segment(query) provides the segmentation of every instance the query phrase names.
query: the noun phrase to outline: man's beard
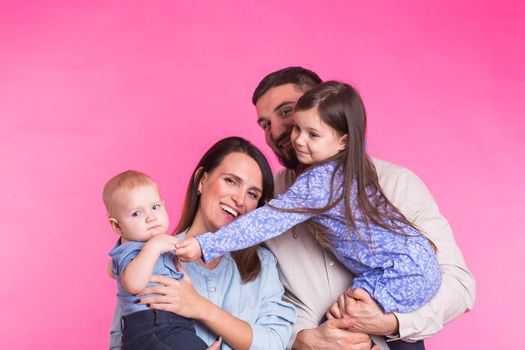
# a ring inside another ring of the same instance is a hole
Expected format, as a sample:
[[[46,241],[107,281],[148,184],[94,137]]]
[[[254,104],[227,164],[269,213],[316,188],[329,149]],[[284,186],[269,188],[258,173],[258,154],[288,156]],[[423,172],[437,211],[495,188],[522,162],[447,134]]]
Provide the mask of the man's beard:
[[[293,150],[293,147],[290,151],[286,152],[286,156],[279,156],[279,161],[282,165],[288,169],[294,170],[298,167],[299,163],[296,154]]]

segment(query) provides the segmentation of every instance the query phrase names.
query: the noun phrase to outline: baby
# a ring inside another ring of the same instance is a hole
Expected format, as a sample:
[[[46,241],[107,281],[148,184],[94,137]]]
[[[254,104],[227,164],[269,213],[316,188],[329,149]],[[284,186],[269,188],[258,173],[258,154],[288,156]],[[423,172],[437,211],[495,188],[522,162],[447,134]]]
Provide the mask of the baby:
[[[169,218],[156,184],[148,175],[137,171],[129,170],[113,177],[104,187],[103,198],[108,214],[110,226],[121,237],[110,253],[112,260],[112,271],[118,283],[118,296],[122,310],[124,326],[122,340],[122,350],[148,347],[148,349],[206,349],[208,345],[195,334],[193,321],[173,313],[159,310],[151,310],[145,305],[138,304],[138,295],[146,288],[152,275],[161,275],[181,280],[183,274],[177,271],[173,261],[176,238],[166,234],[169,227]]]

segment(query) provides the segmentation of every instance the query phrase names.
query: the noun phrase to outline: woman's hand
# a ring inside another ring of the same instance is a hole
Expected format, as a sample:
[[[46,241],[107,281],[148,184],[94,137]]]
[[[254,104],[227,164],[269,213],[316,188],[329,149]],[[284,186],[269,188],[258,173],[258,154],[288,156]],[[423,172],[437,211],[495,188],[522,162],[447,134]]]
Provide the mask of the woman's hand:
[[[194,287],[188,274],[184,274],[183,279],[177,280],[163,276],[155,275],[149,280],[152,282],[161,283],[162,285],[153,286],[145,288],[143,292],[144,295],[151,294],[159,294],[154,296],[145,296],[140,299],[140,304],[149,304],[149,308],[171,312],[188,318],[201,319],[206,312],[211,302],[207,299],[198,294]],[[185,272],[180,263],[175,258],[175,264],[179,272]]]
[[[376,302],[370,296],[367,292],[359,288],[352,290],[351,288],[339,296],[337,302],[332,305],[328,310],[326,314],[328,319],[333,319],[348,318],[352,324],[348,330],[375,335],[390,335],[398,332],[398,322],[396,316],[392,313],[384,313]]]
[[[155,275],[151,277],[151,281],[163,284],[161,285],[144,288],[143,294],[161,294],[159,295],[143,297],[140,300],[140,304],[149,304],[150,309],[162,310],[175,313],[182,316],[198,320],[214,334],[220,334],[223,340],[233,348],[238,349],[249,349],[253,336],[251,326],[246,322],[230,314],[214,304],[206,298],[198,294],[195,289],[188,274],[184,274],[183,280],[177,280],[162,276]],[[179,272],[185,272],[179,262],[175,260],[175,264]],[[209,347],[214,350],[213,346],[217,346],[217,342]]]
[[[202,254],[200,245],[196,238],[192,237],[184,240],[180,241],[175,245],[176,249],[175,253],[181,261],[186,262],[190,262],[195,260],[199,258]]]
[[[222,342],[222,338],[220,336],[218,339],[207,348],[207,350],[219,350]]]

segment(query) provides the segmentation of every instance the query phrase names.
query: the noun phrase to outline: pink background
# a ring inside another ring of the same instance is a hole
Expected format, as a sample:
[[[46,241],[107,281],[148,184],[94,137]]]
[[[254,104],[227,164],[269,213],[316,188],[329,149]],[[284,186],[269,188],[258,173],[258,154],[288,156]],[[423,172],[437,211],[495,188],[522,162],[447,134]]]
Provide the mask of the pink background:
[[[150,173],[161,186],[174,225],[191,169],[207,147],[220,138],[240,134],[262,147],[277,169],[277,163],[265,145],[250,98],[257,83],[266,73],[288,65],[303,65],[319,73],[323,79],[339,79],[355,84],[362,94],[369,111],[369,144],[372,155],[410,168],[427,183],[453,227],[458,242],[479,285],[475,310],[446,326],[442,332],[427,342],[427,349],[500,349],[522,345],[523,320],[525,285],[523,274],[525,241],[522,227],[525,168],[524,162],[525,10],[523,1],[342,1],[278,1],[200,1],[198,6],[189,1],[0,1],[0,174],[3,186],[0,207],[2,222],[0,348],[105,349],[114,305],[115,282],[106,277],[107,254],[118,237],[108,229],[100,193],[107,178],[130,167]]]

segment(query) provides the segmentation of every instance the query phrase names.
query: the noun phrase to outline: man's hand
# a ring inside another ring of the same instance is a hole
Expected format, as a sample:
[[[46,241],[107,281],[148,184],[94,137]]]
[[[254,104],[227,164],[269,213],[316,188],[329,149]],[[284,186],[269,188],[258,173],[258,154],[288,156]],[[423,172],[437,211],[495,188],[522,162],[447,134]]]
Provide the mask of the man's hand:
[[[351,289],[340,295],[337,301],[328,310],[326,315],[328,319],[348,318],[350,323],[349,331],[360,332],[375,335],[391,335],[398,332],[398,322],[396,316],[392,313],[385,314],[376,302],[370,296],[367,292],[359,288]]]
[[[180,241],[176,245],[176,249],[175,253],[178,257],[180,261],[186,262],[190,262],[198,259],[202,255],[201,248],[198,241],[193,237]]]
[[[319,327],[312,329],[306,329],[299,332],[291,349],[298,350],[302,350],[306,349],[313,350],[370,350],[371,345],[370,336],[364,333],[356,333],[347,330],[351,325],[351,320],[344,318],[340,319],[332,319],[322,323]],[[380,350],[376,345],[372,350]]]

